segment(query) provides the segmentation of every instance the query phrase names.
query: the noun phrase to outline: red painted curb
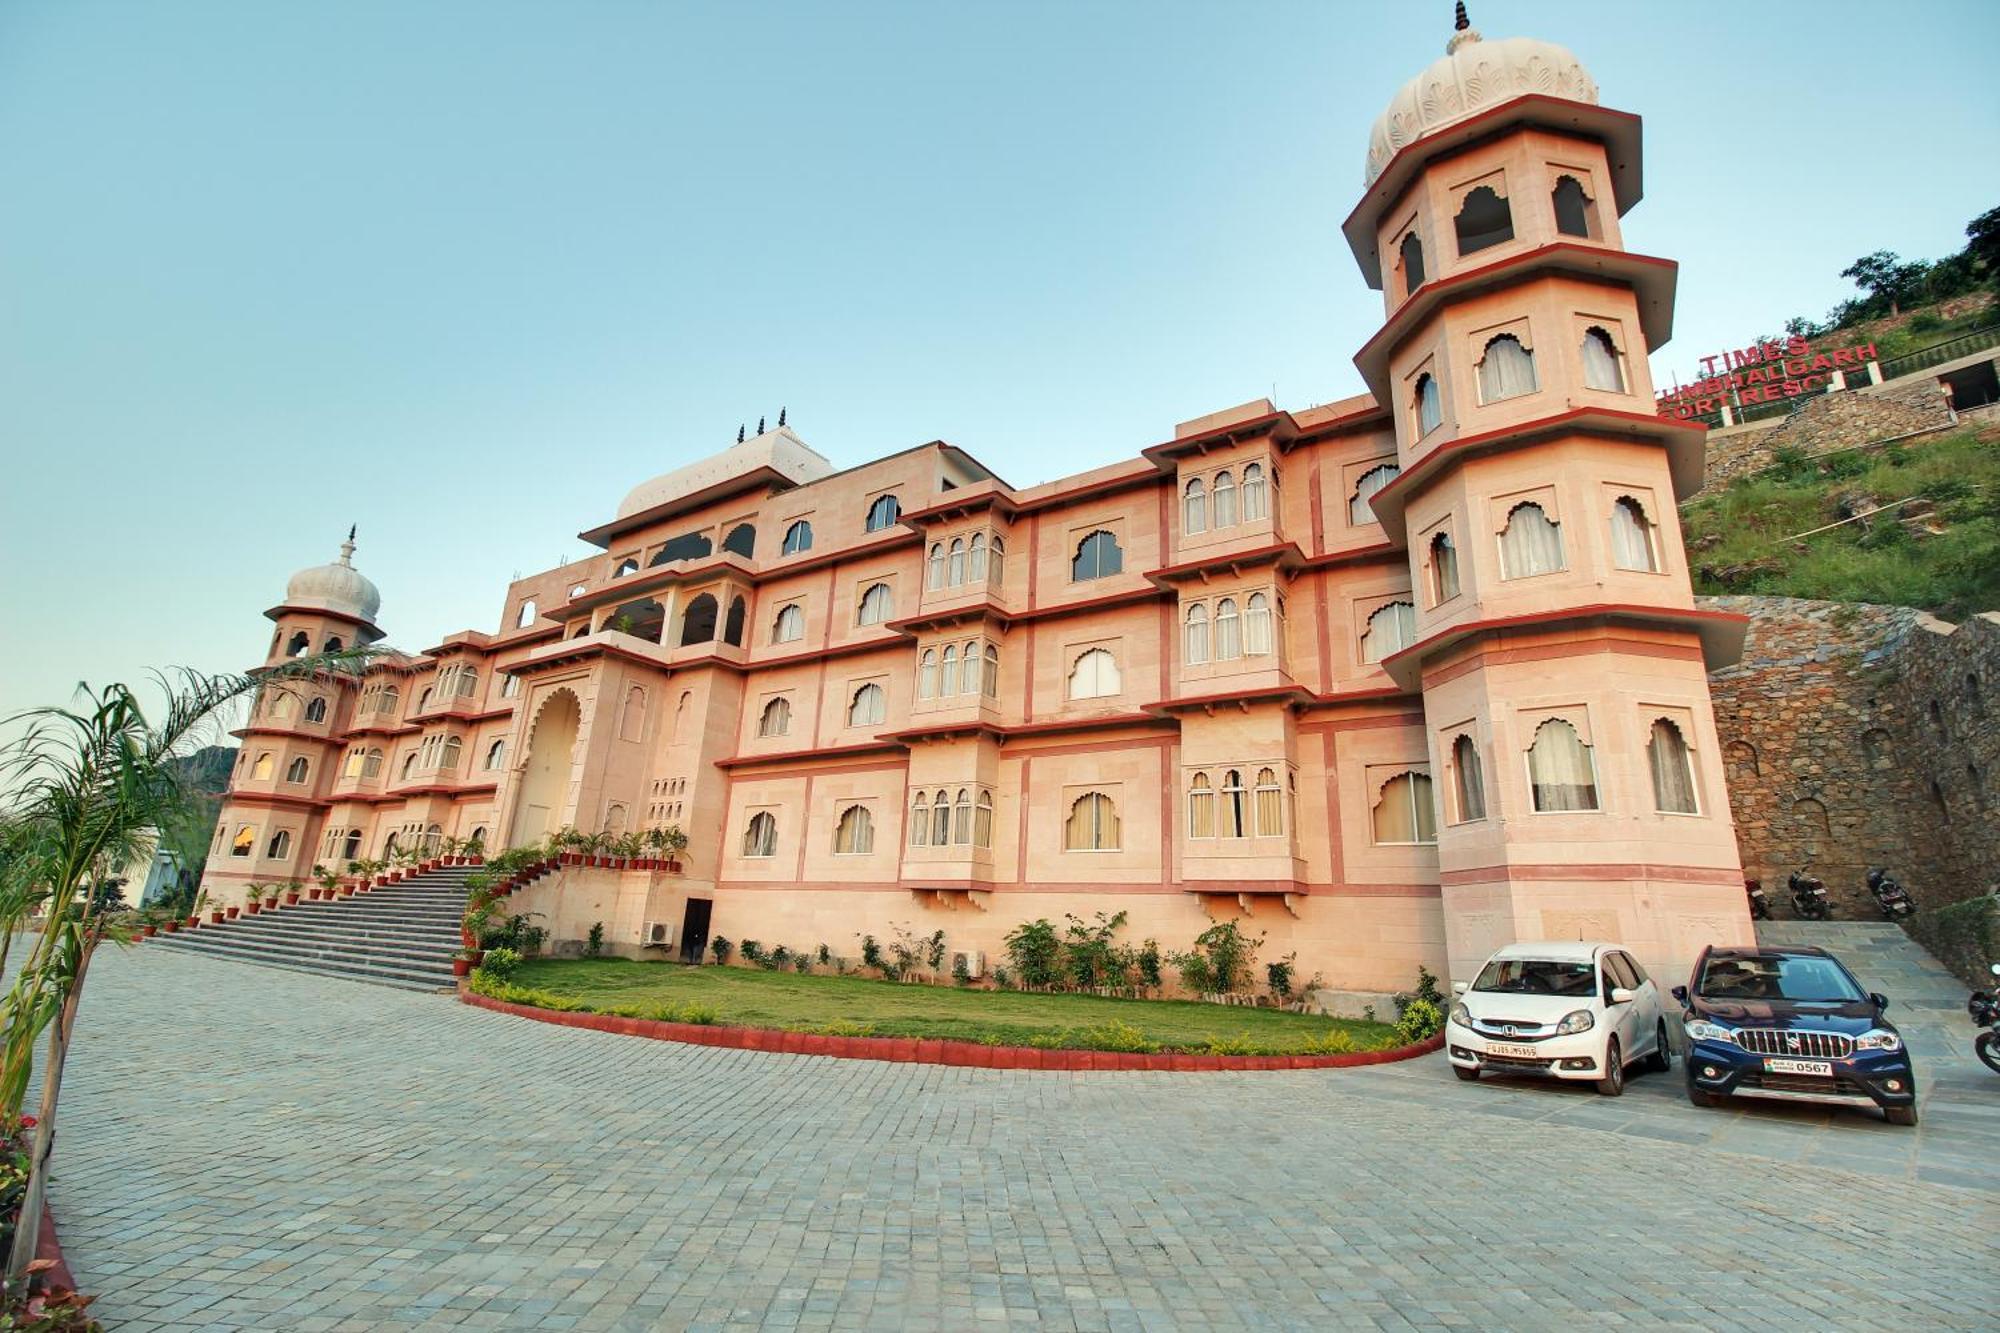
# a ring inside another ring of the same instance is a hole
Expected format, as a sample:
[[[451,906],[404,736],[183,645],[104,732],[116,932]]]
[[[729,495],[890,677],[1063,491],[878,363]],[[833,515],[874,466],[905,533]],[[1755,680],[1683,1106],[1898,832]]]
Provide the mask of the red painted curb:
[[[459,1001],[476,1007],[555,1025],[694,1044],[774,1052],[894,1062],[1051,1071],[1164,1070],[1183,1072],[1353,1068],[1406,1060],[1434,1052],[1443,1046],[1442,1034],[1412,1045],[1384,1050],[1321,1055],[1244,1056],[1111,1052],[988,1045],[951,1040],[884,1037],[850,1037],[767,1029],[690,1024],[545,1009],[499,1001],[459,987]]]
[[[74,1276],[67,1264],[61,1248],[52,1213],[45,1198],[43,1205],[41,1223],[36,1249],[35,1259],[52,1261],[52,1266],[42,1271],[38,1279],[42,1290],[76,1290],[76,1284]]]

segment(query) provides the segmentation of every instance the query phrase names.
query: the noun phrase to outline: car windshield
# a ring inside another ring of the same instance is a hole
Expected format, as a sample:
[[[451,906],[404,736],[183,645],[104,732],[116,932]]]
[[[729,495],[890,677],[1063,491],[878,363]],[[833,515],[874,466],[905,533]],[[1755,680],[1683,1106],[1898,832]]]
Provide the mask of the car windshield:
[[[1761,956],[1711,959],[1704,968],[1697,992],[1704,998],[1770,1000],[1801,1002],[1845,1003],[1860,1001],[1863,995],[1841,967],[1828,958],[1805,956]]]
[[[1558,961],[1535,959],[1494,959],[1487,964],[1474,983],[1474,990],[1484,992],[1584,997],[1594,994],[1596,986],[1594,964],[1589,961]]]

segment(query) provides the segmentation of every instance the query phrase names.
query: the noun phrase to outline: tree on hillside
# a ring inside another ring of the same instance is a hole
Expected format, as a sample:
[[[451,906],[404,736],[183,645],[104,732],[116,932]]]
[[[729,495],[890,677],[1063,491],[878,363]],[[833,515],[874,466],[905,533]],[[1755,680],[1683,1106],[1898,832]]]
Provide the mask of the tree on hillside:
[[[1922,293],[1931,265],[1925,261],[1904,261],[1895,252],[1883,250],[1861,257],[1841,272],[1840,276],[1851,279],[1866,292],[1866,305],[1878,309],[1885,305],[1890,316],[1898,315],[1902,304]]]
[[[1984,279],[2000,283],[2000,206],[1987,211],[1967,224],[1966,231],[1969,241],[1965,251],[1978,266]]]

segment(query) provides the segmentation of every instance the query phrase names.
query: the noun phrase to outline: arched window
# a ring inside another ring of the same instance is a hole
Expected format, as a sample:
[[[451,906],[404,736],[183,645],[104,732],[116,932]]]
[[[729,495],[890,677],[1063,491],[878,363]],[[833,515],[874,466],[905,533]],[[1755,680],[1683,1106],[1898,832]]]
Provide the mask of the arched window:
[[[887,583],[876,583],[869,586],[863,593],[859,601],[857,612],[857,624],[864,626],[880,624],[889,619],[893,612],[893,594]]]
[[[1564,568],[1564,556],[1559,525],[1551,521],[1541,506],[1532,502],[1524,502],[1511,510],[1499,541],[1503,578],[1527,577],[1559,571]]]
[[[1461,734],[1454,741],[1452,747],[1452,763],[1455,806],[1459,823],[1483,820],[1486,815],[1482,765],[1476,744],[1470,736]]]
[[[1245,653],[1249,656],[1269,655],[1273,650],[1273,629],[1270,601],[1266,593],[1252,593],[1247,600],[1244,622]]]
[[[1214,620],[1214,656],[1217,661],[1238,659],[1242,654],[1241,620],[1237,603],[1231,598],[1223,598],[1217,604]]]
[[[1449,534],[1440,532],[1433,536],[1429,546],[1429,558],[1433,606],[1438,605],[1455,597],[1461,592],[1456,551]]]
[[[679,642],[684,646],[713,641],[715,637],[719,610],[718,598],[708,593],[702,593],[690,600],[683,614],[683,626]]]
[[[1183,523],[1184,533],[1192,535],[1206,532],[1208,524],[1206,486],[1200,477],[1189,478],[1184,488],[1183,497],[1184,508]]]
[[[756,534],[754,526],[744,522],[732,528],[722,541],[722,549],[749,558],[754,556]]]
[[[788,698],[781,696],[768,701],[761,713],[758,726],[758,735],[762,737],[782,736],[788,733],[791,710]]]
[[[926,794],[920,791],[915,796],[912,804],[909,825],[909,845],[914,846],[926,846],[929,839],[929,804]]]
[[[1428,775],[1414,771],[1406,771],[1389,779],[1380,788],[1373,810],[1374,841],[1378,844],[1429,844],[1437,841],[1435,812],[1431,779]]]
[[[875,499],[868,510],[866,520],[866,531],[873,532],[885,529],[896,523],[900,517],[900,502],[895,494],[885,494]]]
[[[1585,331],[1581,346],[1584,385],[1588,388],[1623,394],[1626,390],[1618,351],[1609,333],[1601,327],[1593,326]]]
[[[340,856],[345,860],[351,861],[359,858],[362,846],[362,832],[358,829],[351,829],[346,834],[341,847]]]
[[[724,624],[723,639],[726,644],[734,646],[743,646],[745,623],[747,611],[745,598],[739,594],[732,599]]]
[[[1119,846],[1119,820],[1112,800],[1102,793],[1090,792],[1073,801],[1066,823],[1065,846],[1067,850],[1116,850]]]
[[[1221,837],[1234,839],[1248,836],[1248,798],[1239,770],[1228,770],[1223,776],[1220,790],[1219,831]]]
[[[1615,565],[1618,569],[1644,572],[1658,572],[1651,526],[1639,501],[1629,497],[1621,497],[1613,503],[1611,514],[1612,551]]]
[[[968,549],[968,559],[967,576],[969,581],[975,583],[985,582],[987,575],[987,544],[984,534],[976,533],[971,537]]]
[[[1188,823],[1188,837],[1207,839],[1215,837],[1215,797],[1208,773],[1198,771],[1192,775],[1189,786]]]
[[[781,555],[791,555],[810,550],[813,542],[812,529],[809,521],[801,519],[791,523],[787,529],[781,545]]]
[[[954,538],[950,543],[948,561],[947,586],[960,587],[965,581],[965,543],[963,538]]]
[[[291,845],[291,831],[281,829],[276,832],[268,842],[265,854],[267,859],[280,860],[289,857]]]
[[[1377,663],[1414,643],[1416,626],[1414,607],[1410,602],[1393,601],[1378,608],[1369,615],[1362,639],[1363,661]]]
[[[1377,522],[1372,507],[1372,498],[1399,475],[1400,468],[1393,464],[1381,464],[1367,470],[1359,477],[1349,503],[1350,525],[1359,526]]]
[[[1259,837],[1281,836],[1283,832],[1283,792],[1274,769],[1266,767],[1260,769],[1257,776],[1255,791],[1256,832]]]
[[[947,846],[950,841],[950,820],[951,804],[949,792],[939,788],[933,799],[932,826],[931,844],[937,846]]]
[[[422,715],[430,709],[435,692],[435,687],[426,687],[421,692],[418,698],[414,712]]]
[[[459,737],[449,737],[443,744],[438,765],[439,772],[455,773],[462,756],[463,742]]]
[[[1235,525],[1238,521],[1237,490],[1233,476],[1228,470],[1217,474],[1212,480],[1211,493],[1214,526],[1218,529]]]
[[[992,844],[993,801],[990,793],[983,790],[978,795],[975,813],[974,841],[976,846],[983,848],[990,848]]]
[[[948,697],[960,693],[958,649],[956,645],[948,645],[943,651],[940,695]]]
[[[327,716],[327,701],[322,697],[317,697],[308,702],[304,715],[304,720],[309,723],[320,723],[325,721]]]
[[[924,650],[920,658],[917,687],[917,694],[920,699],[928,699],[937,697],[939,690],[939,674],[937,650],[933,648]]]
[[[367,751],[364,761],[361,775],[364,780],[376,778],[380,775],[384,759],[384,752],[379,748],[371,748]]]
[[[384,687],[381,694],[380,711],[393,714],[400,705],[400,688],[392,683]]]
[[[1189,606],[1185,615],[1184,642],[1184,665],[1199,665],[1208,662],[1210,653],[1209,617],[1205,604],[1196,603]]]
[[[483,766],[486,771],[496,771],[501,769],[505,759],[506,743],[504,739],[496,739],[490,744],[483,761]]]
[[[1403,276],[1405,297],[1412,294],[1426,281],[1426,273],[1422,245],[1417,233],[1413,231],[1405,235],[1399,247],[1400,262]]]
[[[361,774],[366,752],[358,747],[347,752],[339,775],[344,779],[351,779],[358,778]]]
[[[774,814],[761,810],[750,819],[743,836],[743,855],[747,858],[767,858],[775,855],[777,827]]]
[[[618,562],[611,575],[611,579],[620,579],[636,573],[641,568],[637,556],[627,556]]]
[[[323,645],[322,652],[330,654],[340,652],[343,646],[343,640],[338,636],[329,636]]]
[[[657,566],[675,561],[701,558],[711,555],[714,548],[707,532],[695,532],[678,536],[666,542],[650,561],[650,565]]]
[[[1074,699],[1106,697],[1118,694],[1121,688],[1120,674],[1113,656],[1107,649],[1093,648],[1075,658],[1069,677],[1069,698]]]
[[[1667,718],[1658,718],[1651,725],[1648,747],[1648,758],[1657,810],[1663,813],[1690,814],[1699,813],[1690,751],[1678,726]]]
[[[1513,334],[1500,334],[1488,340],[1477,369],[1481,403],[1492,403],[1536,392],[1538,385],[1532,353]]]
[[[959,694],[978,694],[981,690],[980,678],[981,674],[980,643],[976,641],[964,644],[961,651],[960,681]]]
[[[231,842],[230,856],[235,857],[250,857],[254,848],[255,832],[253,826],[245,825],[240,827]]]
[[[258,755],[252,769],[252,778],[256,780],[268,780],[273,776],[275,763],[273,755],[269,752],[265,752]]]
[[[1072,562],[1072,581],[1086,581],[1118,574],[1122,571],[1122,551],[1115,538],[1109,531],[1097,530],[1085,536],[1079,544]]]
[[[1560,234],[1587,238],[1593,236],[1594,204],[1587,196],[1581,184],[1575,177],[1565,174],[1559,178],[1552,192],[1552,201],[1557,229]]]
[[[306,631],[300,630],[293,635],[287,646],[287,657],[295,657],[304,655],[310,650],[310,638]]]
[[[1264,518],[1269,513],[1268,498],[1264,467],[1253,462],[1244,468],[1241,492],[1242,519],[1247,522]]]
[[[972,832],[972,807],[969,788],[959,788],[953,810],[952,832],[954,845],[970,845]]]
[[[932,590],[940,590],[946,586],[946,560],[945,547],[942,542],[934,542],[929,549],[927,565],[927,589]]]
[[[1539,725],[1528,753],[1528,763],[1534,810],[1540,812],[1594,811],[1599,808],[1591,747],[1582,742],[1575,728],[1563,718],[1550,718]]]
[[[990,543],[988,582],[993,587],[998,588],[1003,583],[1004,563],[1004,543],[1001,537],[995,534]]]
[[[618,734],[621,739],[629,741],[643,740],[647,702],[647,692],[642,686],[634,685],[628,689],[624,700],[619,723]]]
[[[297,708],[297,699],[289,693],[277,693],[269,696],[260,695],[258,701],[273,720],[288,720]]]
[[[1414,404],[1418,436],[1423,436],[1440,425],[1442,420],[1441,394],[1436,378],[1426,371],[1418,377],[1415,387]]]
[[[873,852],[873,835],[872,816],[865,806],[855,805],[844,809],[837,822],[833,849],[836,854],[851,855],[867,854]]]
[[[516,629],[524,629],[533,624],[537,615],[536,602],[531,598],[523,601],[518,610],[515,625]]]
[[[309,770],[309,761],[303,757],[294,757],[288,765],[286,772],[286,782],[294,784],[301,784],[307,781]]]
[[[773,622],[772,643],[794,642],[804,638],[805,618],[801,604],[792,603],[780,608]]]
[[[1467,194],[1455,219],[1455,228],[1458,251],[1461,257],[1510,240],[1514,237],[1509,203],[1490,187],[1481,185]]]
[[[408,780],[413,773],[419,757],[419,751],[413,750],[406,754],[400,770],[400,780]]]
[[[849,726],[877,725],[885,721],[885,693],[880,685],[869,683],[861,686],[852,696],[848,713]]]
[[[997,646],[987,644],[982,655],[983,669],[981,681],[981,692],[984,697],[998,699],[999,677],[1000,666]]]

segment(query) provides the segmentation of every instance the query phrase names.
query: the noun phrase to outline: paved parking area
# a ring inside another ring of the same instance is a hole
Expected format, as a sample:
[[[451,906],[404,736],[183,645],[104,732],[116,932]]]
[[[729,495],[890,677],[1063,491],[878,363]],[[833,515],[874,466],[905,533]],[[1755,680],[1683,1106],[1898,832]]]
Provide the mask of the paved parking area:
[[[1992,1171],[1959,1161],[1960,1143],[1991,1145],[2000,1078],[1933,1103],[1916,1135],[1843,1114],[1699,1112],[1680,1098],[1678,1081],[1640,1076],[1621,1100],[1521,1084],[1460,1085],[1437,1058],[1377,1069],[1224,1075],[1026,1073],[883,1064],[688,1047],[557,1028],[400,992],[141,947],[94,966],[59,1135],[53,1198],[70,1260],[112,1329],[667,1328],[1079,1328],[1547,1327],[1582,1322],[1691,1328],[1991,1327],[1988,1245],[2000,1198]]]

